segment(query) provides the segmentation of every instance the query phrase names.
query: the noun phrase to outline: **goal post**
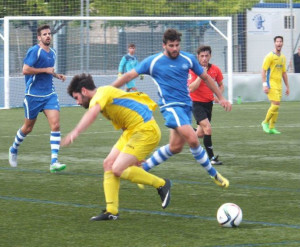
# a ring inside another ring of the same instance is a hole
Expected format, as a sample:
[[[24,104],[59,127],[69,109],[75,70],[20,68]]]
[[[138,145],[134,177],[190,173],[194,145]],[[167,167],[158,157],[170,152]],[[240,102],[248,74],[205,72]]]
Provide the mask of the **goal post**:
[[[36,43],[36,26],[47,23],[51,26],[53,35],[52,46],[57,51],[57,61],[55,70],[66,75],[68,81],[76,74],[86,72],[96,77],[97,86],[110,84],[116,78],[120,60],[127,52],[127,43],[136,43],[136,55],[140,61],[148,56],[162,51],[162,36],[165,29],[174,28],[183,33],[181,44],[181,50],[196,54],[196,50],[199,45],[210,45],[212,49],[212,57],[211,62],[220,67],[224,75],[225,95],[229,101],[233,103],[232,80],[233,67],[232,48],[232,17],[91,17],[69,16],[9,16],[4,18],[4,97],[4,103],[0,108],[9,108],[22,106],[23,102],[25,85],[22,70],[23,60],[26,54],[27,49]],[[54,83],[62,106],[75,104],[67,94],[66,89],[67,83],[62,84],[54,79]],[[149,94],[153,99],[157,98],[157,90],[154,83],[148,83],[152,79],[147,76],[143,82],[137,82],[137,88]]]

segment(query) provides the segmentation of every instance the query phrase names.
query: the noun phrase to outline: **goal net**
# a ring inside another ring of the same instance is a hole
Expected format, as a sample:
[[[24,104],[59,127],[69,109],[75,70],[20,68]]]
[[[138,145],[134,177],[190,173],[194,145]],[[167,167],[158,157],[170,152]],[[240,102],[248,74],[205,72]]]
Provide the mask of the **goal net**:
[[[0,102],[0,108],[6,108],[19,107],[23,105],[25,82],[22,74],[23,60],[28,49],[37,43],[36,31],[38,26],[44,24],[50,24],[52,31],[52,41],[51,46],[56,50],[57,56],[55,71],[67,75],[67,82],[62,82],[54,78],[54,85],[61,105],[75,105],[74,101],[67,93],[67,85],[74,75],[80,73],[91,73],[97,86],[111,84],[117,77],[119,63],[123,55],[127,54],[127,45],[133,42],[136,46],[136,55],[139,61],[151,55],[162,51],[162,38],[164,31],[168,28],[174,28],[182,32],[181,50],[195,54],[199,45],[210,45],[212,49],[212,57],[211,62],[220,67],[224,75],[225,95],[232,103],[232,42],[231,17],[154,17],[35,17],[23,16],[25,17],[5,17],[3,26],[4,32],[3,36],[4,42],[4,74],[0,81],[0,86],[3,96]],[[156,86],[152,81],[151,77],[147,76],[142,81],[138,79],[136,84],[138,89],[150,95],[154,100],[158,99]]]

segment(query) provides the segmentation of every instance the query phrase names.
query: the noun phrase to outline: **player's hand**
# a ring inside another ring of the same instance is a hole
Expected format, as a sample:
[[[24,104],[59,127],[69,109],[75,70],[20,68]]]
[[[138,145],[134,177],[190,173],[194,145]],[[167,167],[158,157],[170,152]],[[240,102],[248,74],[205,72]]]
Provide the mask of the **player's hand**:
[[[266,94],[270,93],[269,92],[269,88],[267,86],[263,86],[263,92]]]
[[[66,80],[66,76],[62,74],[56,74],[56,78],[62,81],[65,81]]]
[[[219,99],[219,104],[226,110],[224,111],[229,111],[227,112],[231,111],[232,107],[231,103],[228,101],[224,99],[220,100]]]
[[[214,97],[214,103],[219,103],[219,99],[216,97]]]
[[[65,137],[61,140],[60,146],[65,147],[63,146],[67,146],[73,143],[73,142],[77,137],[77,135],[73,132],[70,133]]]
[[[285,96],[286,94],[288,96],[290,92],[289,88],[286,88]]]
[[[189,87],[188,85],[189,92],[194,92],[199,86],[196,80],[190,84],[189,83]]]
[[[143,80],[144,79],[144,75],[142,73],[140,76],[140,80]]]

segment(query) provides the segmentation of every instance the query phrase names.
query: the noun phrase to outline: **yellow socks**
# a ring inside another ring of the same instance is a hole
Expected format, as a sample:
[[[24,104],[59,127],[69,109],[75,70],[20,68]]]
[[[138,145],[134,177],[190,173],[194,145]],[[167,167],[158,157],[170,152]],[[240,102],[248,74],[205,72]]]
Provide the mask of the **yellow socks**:
[[[274,124],[276,123],[278,116],[279,105],[277,105],[271,104],[270,108],[268,110],[266,117],[264,121],[264,123],[269,123],[269,129],[274,128]]]
[[[112,171],[104,172],[104,179],[103,184],[106,203],[106,211],[111,213],[115,215],[118,213],[119,203],[119,194],[120,182],[120,178],[114,175]],[[134,183],[148,185],[158,188],[165,185],[165,180],[156,176],[145,171],[141,168],[136,166],[130,166],[122,173],[121,178],[128,180]]]
[[[114,175],[112,171],[106,171],[108,172],[104,172],[104,179],[103,183],[104,191],[106,202],[106,211],[111,213],[115,215],[118,213],[119,201],[119,192],[120,182],[120,178]]]
[[[121,175],[121,178],[124,179],[129,180],[134,183],[148,185],[158,188],[165,185],[165,180],[156,176],[152,174],[147,172],[141,168],[136,166],[131,166],[126,169],[125,169]]]
[[[278,112],[274,112],[276,113],[273,113],[273,115],[269,122],[269,129],[271,129],[275,128],[275,124],[277,121],[278,116]]]

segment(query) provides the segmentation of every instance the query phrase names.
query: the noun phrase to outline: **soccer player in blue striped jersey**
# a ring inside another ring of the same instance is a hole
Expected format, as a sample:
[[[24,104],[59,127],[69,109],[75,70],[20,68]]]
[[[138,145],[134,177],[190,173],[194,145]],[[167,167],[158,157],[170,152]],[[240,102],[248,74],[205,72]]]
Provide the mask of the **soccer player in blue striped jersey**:
[[[229,186],[229,181],[220,174],[212,165],[205,151],[200,144],[197,136],[192,126],[192,102],[189,93],[187,84],[189,69],[199,76],[217,96],[220,104],[227,111],[231,111],[231,104],[225,99],[213,80],[202,68],[194,55],[180,51],[181,33],[174,29],[167,29],[164,34],[163,39],[163,52],[153,55],[145,59],[135,68],[112,83],[113,86],[120,87],[140,74],[149,74],[158,88],[160,110],[164,117],[166,126],[171,129],[170,134],[170,139],[169,144],[161,147],[148,159],[143,163],[143,167],[147,171],[165,161],[175,154],[181,152],[185,143],[189,144],[190,150],[196,161],[204,167],[215,183],[221,187],[226,188]]]
[[[116,220],[119,216],[119,198],[120,178],[139,184],[149,185],[157,189],[162,201],[162,208],[166,208],[170,201],[170,194],[171,182],[167,179],[160,178],[143,170],[138,164],[148,156],[158,144],[161,137],[161,133],[159,127],[153,117],[153,112],[158,105],[146,94],[137,92],[128,93],[111,86],[107,86],[96,88],[91,75],[82,74],[74,76],[68,88],[68,92],[76,101],[80,105],[85,108],[89,108],[77,125],[62,141],[62,146],[69,145],[86,129],[96,120],[100,112],[106,118],[111,121],[112,125],[117,129],[122,129],[122,134],[117,142],[113,147],[103,163],[104,172],[103,185],[106,203],[106,208],[100,215],[92,217],[91,220],[95,221],[110,220]]]
[[[23,73],[25,76],[25,87],[26,85],[24,104],[25,118],[24,123],[20,129],[18,130],[13,143],[9,150],[9,162],[12,167],[17,167],[18,150],[25,138],[32,130],[35,124],[39,112],[43,112],[47,118],[51,129],[50,138],[51,155],[50,172],[56,172],[65,169],[66,165],[58,162],[58,152],[59,152],[61,136],[60,131],[59,112],[60,108],[58,98],[53,85],[53,77],[63,81],[66,79],[64,75],[55,73],[54,66],[56,58],[56,51],[50,47],[51,37],[51,30],[49,25],[42,25],[37,30],[37,36],[39,44],[35,45],[28,50],[25,59],[24,57]]]

